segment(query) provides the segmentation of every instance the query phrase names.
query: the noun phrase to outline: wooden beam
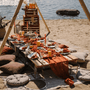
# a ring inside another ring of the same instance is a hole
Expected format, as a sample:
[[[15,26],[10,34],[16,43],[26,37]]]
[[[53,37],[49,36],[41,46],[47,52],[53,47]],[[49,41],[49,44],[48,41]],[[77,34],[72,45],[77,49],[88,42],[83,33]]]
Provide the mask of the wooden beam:
[[[79,0],[80,3],[86,15],[90,22],[90,14],[83,0]]]
[[[7,32],[4,37],[3,41],[0,47],[0,55],[1,55],[3,48],[7,40],[12,28],[16,18],[18,14],[20,9],[23,2],[23,0],[20,0],[16,10],[11,22]]]
[[[35,3],[35,4],[40,15],[48,31],[49,33],[50,31],[42,15],[38,6],[36,2]]]

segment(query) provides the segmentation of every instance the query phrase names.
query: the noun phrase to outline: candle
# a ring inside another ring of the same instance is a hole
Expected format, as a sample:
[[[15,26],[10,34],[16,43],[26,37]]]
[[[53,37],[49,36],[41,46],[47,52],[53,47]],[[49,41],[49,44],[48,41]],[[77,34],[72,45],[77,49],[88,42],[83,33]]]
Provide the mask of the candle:
[[[51,58],[51,51],[48,51],[48,54]]]
[[[34,48],[33,47],[33,45],[30,45],[30,49]]]
[[[22,31],[22,36],[24,36],[24,31]]]
[[[37,46],[40,46],[40,41],[37,41]]]
[[[46,44],[46,33],[45,35],[45,46]]]

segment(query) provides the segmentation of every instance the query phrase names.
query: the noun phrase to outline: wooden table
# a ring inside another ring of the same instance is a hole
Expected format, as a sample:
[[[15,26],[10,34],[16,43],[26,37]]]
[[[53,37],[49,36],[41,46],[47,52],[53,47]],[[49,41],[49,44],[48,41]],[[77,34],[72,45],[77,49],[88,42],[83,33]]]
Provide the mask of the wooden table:
[[[44,59],[39,59],[33,60],[28,58],[26,52],[23,50],[21,50],[19,49],[20,45],[14,44],[13,44],[11,40],[8,39],[7,42],[10,46],[10,47],[14,49],[16,53],[16,57],[17,56],[21,55],[24,59],[23,63],[30,66],[34,71],[35,77],[36,77],[38,67],[39,68],[48,67],[49,66],[49,62],[48,64]],[[77,60],[77,58],[73,56],[69,55],[65,56],[64,57],[68,59],[69,63],[71,61],[73,61]]]

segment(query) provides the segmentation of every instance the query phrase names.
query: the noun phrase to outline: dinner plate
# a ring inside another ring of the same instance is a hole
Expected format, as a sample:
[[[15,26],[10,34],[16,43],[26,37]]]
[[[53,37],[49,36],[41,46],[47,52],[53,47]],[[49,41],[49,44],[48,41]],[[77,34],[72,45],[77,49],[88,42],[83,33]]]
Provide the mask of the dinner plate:
[[[53,40],[50,39],[47,41],[51,42],[55,42]]]
[[[13,41],[15,41],[15,39],[8,37],[8,40]]]
[[[69,55],[68,51],[67,53],[60,53],[63,55]]]
[[[39,54],[35,52],[32,53],[27,56],[30,60],[35,54],[37,54],[37,57],[39,57]]]
[[[44,42],[44,40],[43,40],[39,40],[37,41]]]
[[[43,49],[43,47],[37,47],[37,49]]]
[[[55,48],[55,46],[53,45],[51,46],[47,46],[50,48]]]
[[[21,45],[19,49],[22,50],[22,48],[26,46],[27,45],[23,45],[22,47]]]

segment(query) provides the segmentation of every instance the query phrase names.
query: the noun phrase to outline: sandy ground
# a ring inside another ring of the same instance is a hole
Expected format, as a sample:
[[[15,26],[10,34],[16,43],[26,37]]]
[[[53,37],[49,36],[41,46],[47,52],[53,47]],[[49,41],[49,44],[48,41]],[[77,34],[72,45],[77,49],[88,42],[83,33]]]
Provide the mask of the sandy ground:
[[[70,20],[69,18],[68,20],[66,19],[62,20],[46,20],[46,22],[49,28],[51,33],[49,34],[48,38],[55,40],[58,40],[60,43],[68,45],[70,47],[76,48],[78,51],[87,52],[89,53],[88,58],[87,56],[87,60],[90,60],[90,23],[87,19],[79,19],[81,20],[73,19]],[[77,85],[73,88],[67,87],[69,88],[61,88],[58,90],[88,90],[90,89],[90,85],[89,83],[87,84]],[[40,22],[40,33],[43,37],[45,33],[46,35],[47,33],[47,29],[46,29],[44,24],[42,20]],[[89,62],[86,64],[81,65],[81,66],[85,67],[90,70],[90,62]],[[11,32],[10,34],[13,34],[13,28]],[[6,27],[6,31],[8,28],[9,27]],[[16,22],[17,23],[19,20],[16,21]],[[22,20],[21,23],[19,24],[22,24]],[[6,20],[5,22],[7,22]]]

